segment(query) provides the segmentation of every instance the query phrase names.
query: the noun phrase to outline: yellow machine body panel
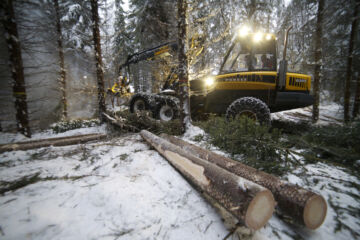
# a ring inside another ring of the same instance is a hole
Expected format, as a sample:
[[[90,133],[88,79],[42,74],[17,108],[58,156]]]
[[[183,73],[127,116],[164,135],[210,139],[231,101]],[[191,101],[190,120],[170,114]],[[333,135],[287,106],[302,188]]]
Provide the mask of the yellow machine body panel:
[[[311,76],[303,74],[291,73],[287,73],[286,76],[286,85],[285,89],[291,91],[310,91],[311,87]]]
[[[212,91],[213,90],[275,90],[276,84],[277,72],[273,71],[259,71],[255,72],[243,72],[224,74],[215,76],[215,82],[213,86],[210,86],[208,90]],[[289,91],[310,91],[311,87],[311,76],[303,74],[293,73],[287,73],[286,78],[286,85],[284,90]]]

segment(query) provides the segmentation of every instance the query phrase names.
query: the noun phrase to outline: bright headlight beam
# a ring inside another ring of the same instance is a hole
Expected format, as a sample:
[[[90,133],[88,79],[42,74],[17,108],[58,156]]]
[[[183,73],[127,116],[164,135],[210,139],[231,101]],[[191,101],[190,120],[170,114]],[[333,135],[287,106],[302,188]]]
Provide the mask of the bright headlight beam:
[[[240,28],[238,32],[238,33],[240,37],[244,37],[248,35],[250,31],[250,28],[248,26],[244,26]]]
[[[254,42],[260,42],[261,41],[263,37],[263,33],[259,32],[257,32],[254,36],[253,38]]]
[[[207,77],[205,80],[205,82],[206,86],[210,86],[214,84],[215,80],[215,78],[213,77]]]
[[[272,37],[271,34],[267,34],[266,36],[266,40],[271,40]]]

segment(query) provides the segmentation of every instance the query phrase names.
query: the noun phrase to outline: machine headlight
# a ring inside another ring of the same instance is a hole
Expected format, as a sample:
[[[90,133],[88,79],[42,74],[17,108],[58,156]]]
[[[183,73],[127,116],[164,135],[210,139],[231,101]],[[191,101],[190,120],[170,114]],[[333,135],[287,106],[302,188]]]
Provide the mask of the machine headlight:
[[[250,32],[250,28],[248,26],[244,26],[240,28],[238,32],[238,33],[240,37],[244,37],[248,35]]]
[[[263,38],[263,33],[261,32],[257,32],[254,36],[253,38],[254,42],[260,42]]]
[[[271,34],[267,34],[266,36],[266,40],[271,40],[272,39],[272,35]]]
[[[213,77],[207,77],[205,80],[206,87],[207,86],[212,86],[214,84],[215,80],[215,78]]]

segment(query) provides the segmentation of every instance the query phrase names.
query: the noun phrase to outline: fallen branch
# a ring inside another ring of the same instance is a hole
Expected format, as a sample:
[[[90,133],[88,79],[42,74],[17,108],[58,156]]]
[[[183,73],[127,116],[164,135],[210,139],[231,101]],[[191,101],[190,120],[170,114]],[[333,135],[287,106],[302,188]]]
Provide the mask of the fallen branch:
[[[140,134],[144,139],[162,155],[192,184],[201,191],[206,193],[220,204],[229,212],[233,215],[244,225],[251,229],[256,230],[264,226],[272,215],[274,209],[275,203],[271,192],[265,188],[255,183],[251,182],[207,161],[190,154],[179,147],[143,129]]]
[[[100,140],[105,138],[108,136],[105,134],[89,134],[85,135],[81,135],[65,137],[55,138],[44,139],[25,142],[16,142],[16,143],[0,145],[0,153],[8,151],[25,150],[51,146],[63,146],[83,143],[96,140]]]
[[[126,123],[126,119],[119,117],[112,117],[109,115],[105,113],[102,114],[107,118],[107,119],[110,123],[118,127],[122,130],[124,130],[134,132],[138,132],[141,130],[136,127],[131,125],[130,125]]]
[[[0,181],[0,193],[1,195],[9,191],[15,191],[22,188],[32,184],[34,184],[40,181],[64,180],[72,180],[74,181],[82,178],[92,176],[90,175],[71,176],[55,177],[40,177],[40,172],[27,176],[21,177],[20,179],[13,181]]]
[[[278,205],[280,211],[293,218],[293,219],[311,229],[317,229],[324,221],[326,216],[327,208],[326,202],[322,196],[310,191],[304,189],[298,186],[285,182],[274,176],[258,170],[233,160],[204,149],[169,135],[163,134],[160,136],[181,148],[185,151],[197,157],[208,161],[239,176],[258,184],[269,189],[273,194]]]

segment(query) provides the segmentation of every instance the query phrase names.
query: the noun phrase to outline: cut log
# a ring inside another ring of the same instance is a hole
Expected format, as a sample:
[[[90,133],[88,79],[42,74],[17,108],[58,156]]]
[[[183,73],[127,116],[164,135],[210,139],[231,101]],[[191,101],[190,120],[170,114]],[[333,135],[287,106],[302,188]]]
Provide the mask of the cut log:
[[[325,219],[327,210],[327,205],[325,200],[322,196],[293,184],[284,181],[274,176],[261,171],[220,155],[204,149],[172,136],[165,134],[160,135],[170,142],[180,147],[185,151],[195,156],[208,161],[239,176],[258,184],[270,190],[273,194],[277,203],[279,212],[287,215],[293,218],[297,222],[304,225],[310,229],[315,229],[321,226]]]
[[[145,130],[139,134],[162,155],[194,186],[201,191],[206,193],[214,199],[238,219],[240,223],[251,229],[256,230],[264,226],[268,221],[272,215],[275,206],[275,202],[273,196],[269,190],[261,186],[229,172],[222,168],[188,153],[179,147]]]
[[[19,142],[8,144],[0,145],[0,153],[8,151],[25,150],[51,146],[63,146],[84,143],[90,141],[98,140],[106,138],[108,136],[105,134],[85,134],[87,135],[82,135],[63,137],[37,140],[24,142]]]

